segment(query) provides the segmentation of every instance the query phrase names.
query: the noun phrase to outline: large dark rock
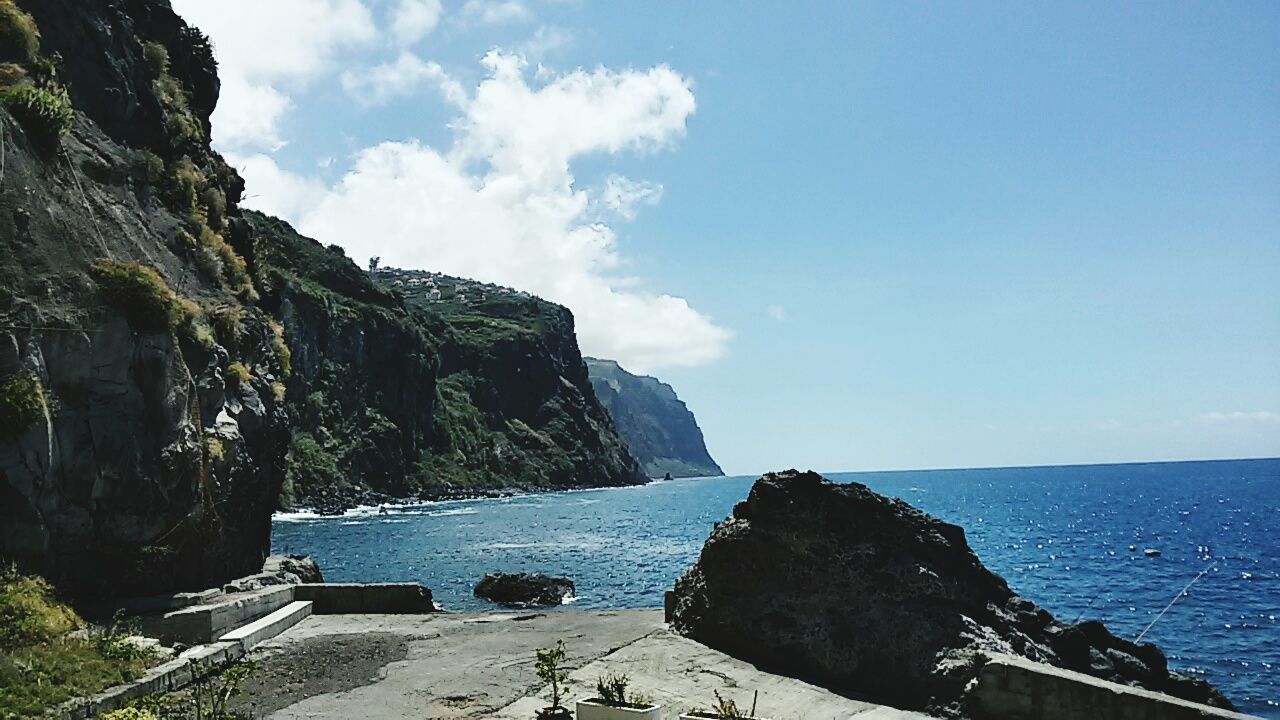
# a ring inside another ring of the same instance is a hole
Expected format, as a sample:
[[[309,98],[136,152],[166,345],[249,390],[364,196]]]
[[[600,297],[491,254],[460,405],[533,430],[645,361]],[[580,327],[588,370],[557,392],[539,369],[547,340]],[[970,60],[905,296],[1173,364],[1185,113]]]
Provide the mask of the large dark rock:
[[[763,476],[729,518],[714,529],[697,563],[676,583],[671,626],[679,633],[774,672],[795,676],[841,693],[950,716],[965,715],[967,686],[975,677],[987,652],[1011,653],[1037,661],[1223,708],[1233,707],[1213,686],[1168,671],[1164,655],[1152,644],[1137,645],[1113,636],[1099,623],[1063,624],[1034,603],[1014,594],[1003,579],[985,568],[967,544],[962,528],[936,519],[899,500],[883,498],[860,484],[835,485],[817,474],[791,471]]]
[[[562,604],[566,598],[574,596],[575,590],[574,582],[569,578],[554,577],[539,573],[488,573],[477,585],[474,591],[475,596],[506,606],[521,608],[539,606],[552,606]]]

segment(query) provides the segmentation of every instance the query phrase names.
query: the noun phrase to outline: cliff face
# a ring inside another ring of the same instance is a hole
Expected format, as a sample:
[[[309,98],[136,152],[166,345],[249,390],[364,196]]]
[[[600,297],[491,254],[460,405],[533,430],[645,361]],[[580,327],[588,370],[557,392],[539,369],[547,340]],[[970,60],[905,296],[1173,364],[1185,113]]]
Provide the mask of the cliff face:
[[[590,379],[596,395],[607,410],[636,458],[650,477],[661,477],[668,473],[675,477],[719,476],[724,473],[709,454],[701,431],[692,413],[678,397],[671,386],[652,377],[632,375],[614,361],[586,358]]]
[[[555,489],[631,484],[644,478],[591,391],[575,338],[572,316],[565,308],[503,289],[420,271],[381,270],[372,275],[358,268],[336,248],[327,248],[298,234],[282,221],[250,213],[264,275],[264,302],[277,309],[286,329],[294,370],[287,392],[294,425],[284,502],[331,511],[389,499],[453,497],[520,489]],[[456,288],[475,288],[470,297]]]
[[[438,497],[511,490],[632,484],[644,478],[591,391],[567,310],[538,300],[440,306],[375,282],[340,252],[300,237],[285,224],[238,209],[243,182],[209,145],[209,119],[220,89],[208,40],[175,15],[165,0],[0,0],[0,427],[0,557],[78,594],[140,594],[205,587],[258,570],[269,548],[270,514],[281,500],[334,510],[393,497]]]
[[[1232,706],[1212,685],[1168,671],[1165,655],[1153,644],[1137,645],[1114,636],[1099,622],[1063,623],[1029,600],[1015,595],[1002,578],[987,569],[968,546],[962,528],[939,521],[899,500],[885,499],[859,484],[835,485],[816,474],[791,471],[763,476],[729,518],[714,529],[697,562],[676,584],[672,626],[676,631],[773,672],[791,675],[842,693],[947,717],[974,717],[968,695],[987,652],[1013,654],[1105,679],[1228,709]]]
[[[202,586],[257,570],[268,548],[271,510],[283,478],[285,412],[278,385],[284,371],[272,324],[256,305],[251,248],[236,208],[242,183],[208,144],[208,120],[219,90],[209,43],[160,0],[24,0],[18,5],[30,15],[30,47],[7,31],[0,55],[0,140],[5,146],[0,186],[0,554],[72,591],[138,593]],[[11,4],[0,13],[8,24],[16,17]]]

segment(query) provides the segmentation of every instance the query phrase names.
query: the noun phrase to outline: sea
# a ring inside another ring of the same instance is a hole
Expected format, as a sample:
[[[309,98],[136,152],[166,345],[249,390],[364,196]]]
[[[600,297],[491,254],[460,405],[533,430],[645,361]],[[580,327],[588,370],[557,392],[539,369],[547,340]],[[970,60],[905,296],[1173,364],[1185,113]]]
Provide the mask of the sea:
[[[1097,618],[1119,636],[1157,643],[1177,670],[1213,682],[1245,712],[1280,719],[1280,459],[824,474],[833,481],[861,483],[884,495],[900,498],[944,520],[962,526],[979,558],[1017,591],[1067,622]],[[488,571],[537,571],[574,578],[578,599],[563,609],[662,607],[663,594],[696,558],[711,528],[746,496],[756,476],[661,481],[642,486],[394,506],[385,515],[366,507],[335,518],[297,512],[275,517],[273,543],[276,553],[310,553],[319,563],[327,580],[339,582],[415,581],[428,586],[447,610],[474,611],[493,607],[471,595],[474,584]]]

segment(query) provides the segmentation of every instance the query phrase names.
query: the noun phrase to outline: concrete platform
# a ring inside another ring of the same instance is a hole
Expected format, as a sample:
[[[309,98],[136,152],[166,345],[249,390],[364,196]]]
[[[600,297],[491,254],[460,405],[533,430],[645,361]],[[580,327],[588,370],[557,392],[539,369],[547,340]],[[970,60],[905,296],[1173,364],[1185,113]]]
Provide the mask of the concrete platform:
[[[538,696],[545,693],[534,672],[534,650],[565,640],[573,679],[570,698],[591,694],[597,675],[610,670],[629,673],[635,688],[669,704],[663,715],[673,719],[684,709],[711,703],[713,689],[749,705],[752,690],[760,690],[760,710],[779,720],[798,718],[880,720],[919,719],[923,716],[843,698],[796,680],[771,675],[666,631],[661,610],[595,611],[558,610],[549,612],[415,615],[313,615],[272,640],[262,643],[248,656],[259,663],[260,672],[244,686],[245,694],[234,701],[233,709],[276,720],[361,718],[365,720],[479,718],[528,719],[546,702]]]

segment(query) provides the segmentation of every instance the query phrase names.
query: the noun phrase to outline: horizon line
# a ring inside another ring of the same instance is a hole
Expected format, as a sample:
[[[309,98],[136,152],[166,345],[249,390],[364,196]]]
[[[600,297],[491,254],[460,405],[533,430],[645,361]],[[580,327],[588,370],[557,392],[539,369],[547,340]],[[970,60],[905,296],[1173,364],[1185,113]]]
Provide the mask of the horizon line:
[[[1039,469],[1065,467],[1089,467],[1194,463],[1223,462],[1248,462],[1272,460],[1280,461],[1280,456],[1264,456],[1262,457],[1205,458],[1170,460],[1062,463],[1058,464],[1003,465],[987,466],[908,468],[856,470],[829,470],[813,471],[823,475],[834,474],[861,474],[884,473],[929,472],[995,470],[1026,469]],[[744,473],[729,475],[723,477],[738,477],[761,476],[767,473]],[[765,472],[780,472],[780,469]]]

